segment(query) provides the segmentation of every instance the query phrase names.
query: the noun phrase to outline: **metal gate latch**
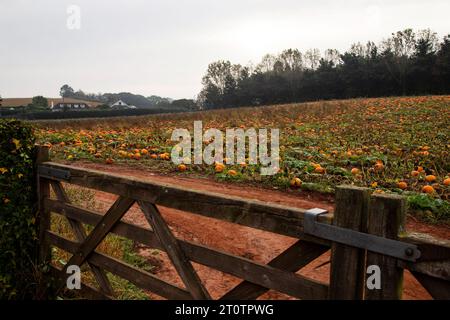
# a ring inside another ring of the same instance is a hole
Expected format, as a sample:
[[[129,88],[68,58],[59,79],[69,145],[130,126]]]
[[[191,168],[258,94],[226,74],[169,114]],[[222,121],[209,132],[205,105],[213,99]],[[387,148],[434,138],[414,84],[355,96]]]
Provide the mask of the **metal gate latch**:
[[[374,252],[404,260],[415,262],[419,258],[421,253],[416,245],[377,236],[348,229],[336,226],[318,222],[317,219],[319,215],[327,212],[326,210],[315,208],[306,211],[304,217],[304,233],[325,239]]]

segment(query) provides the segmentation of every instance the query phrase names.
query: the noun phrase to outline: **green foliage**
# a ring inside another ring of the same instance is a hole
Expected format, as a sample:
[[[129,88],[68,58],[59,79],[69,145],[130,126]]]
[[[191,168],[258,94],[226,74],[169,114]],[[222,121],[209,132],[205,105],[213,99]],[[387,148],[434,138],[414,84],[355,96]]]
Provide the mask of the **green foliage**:
[[[32,128],[16,120],[4,120],[0,121],[0,299],[19,299],[32,298],[35,281],[34,272],[37,253],[37,227],[36,188],[33,164],[34,137]]]
[[[32,98],[32,103],[30,107],[33,109],[38,110],[44,110],[48,109],[48,101],[45,97],[41,96],[36,96]]]
[[[72,97],[74,93],[74,92],[73,88],[66,84],[64,84],[60,89],[60,96],[63,97]]]
[[[421,218],[429,222],[450,222],[450,203],[446,201],[440,199],[436,199],[428,195],[422,194],[418,195],[412,195],[407,198],[409,207]]]

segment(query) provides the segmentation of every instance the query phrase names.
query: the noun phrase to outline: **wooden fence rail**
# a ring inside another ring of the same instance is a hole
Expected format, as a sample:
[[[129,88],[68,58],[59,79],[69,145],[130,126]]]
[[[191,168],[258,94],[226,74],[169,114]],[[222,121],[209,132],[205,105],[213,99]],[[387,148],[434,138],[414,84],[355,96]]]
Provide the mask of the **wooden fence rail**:
[[[53,275],[59,280],[62,288],[65,284],[67,266],[88,263],[99,288],[83,284],[83,291],[90,297],[104,299],[114,298],[114,293],[105,272],[110,272],[129,281],[139,287],[168,299],[211,299],[210,295],[190,262],[195,262],[243,279],[241,283],[223,295],[220,299],[255,299],[271,289],[302,299],[401,299],[401,293],[403,269],[409,269],[435,299],[450,299],[450,242],[419,234],[406,235],[403,231],[403,223],[406,209],[402,197],[370,195],[367,189],[350,186],[337,188],[335,213],[320,215],[319,222],[333,225],[417,245],[422,255],[416,262],[409,262],[321,238],[304,232],[304,219],[306,210],[201,191],[184,189],[177,186],[130,178],[108,173],[50,162],[45,148],[41,148],[38,166],[41,258],[43,262],[51,262],[51,247],[56,246],[72,255],[62,270],[52,266]],[[158,210],[159,205],[296,238],[297,242],[266,264],[260,263],[196,243],[175,238]],[[183,288],[163,280],[152,274],[100,252],[95,249],[110,232],[156,249],[165,251],[184,283]],[[65,192],[63,184],[71,184],[117,195],[117,200],[105,214],[72,204]],[[323,283],[295,273],[331,248],[331,271],[330,284]],[[50,221],[51,212],[66,217],[73,231],[75,240],[67,239],[51,230]],[[375,264],[382,269],[382,290],[366,290],[366,265]],[[151,228],[145,228],[120,220],[135,203],[139,206]],[[91,225],[94,229],[88,234],[83,225]],[[52,199],[50,189],[54,191],[56,197]]]

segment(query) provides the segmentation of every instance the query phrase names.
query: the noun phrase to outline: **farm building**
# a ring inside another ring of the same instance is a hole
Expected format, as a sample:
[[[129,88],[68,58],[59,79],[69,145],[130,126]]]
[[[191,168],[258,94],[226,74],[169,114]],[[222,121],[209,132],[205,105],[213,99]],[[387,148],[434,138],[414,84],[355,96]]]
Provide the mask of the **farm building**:
[[[52,103],[50,107],[52,111],[56,112],[66,110],[74,110],[72,111],[87,109],[89,108],[89,105],[83,102],[60,102],[55,105]]]
[[[109,108],[114,109],[136,109],[136,107],[132,105],[130,105],[125,102],[121,100],[119,100],[109,106],[111,107]]]
[[[49,106],[52,111],[56,111],[63,110],[65,106],[70,110],[84,110],[90,108],[94,108],[101,104],[100,102],[87,101],[83,100],[68,98],[46,98]],[[32,103],[32,97],[28,98],[3,98],[2,105],[3,108],[11,109],[20,108],[24,108],[28,106],[28,105]]]

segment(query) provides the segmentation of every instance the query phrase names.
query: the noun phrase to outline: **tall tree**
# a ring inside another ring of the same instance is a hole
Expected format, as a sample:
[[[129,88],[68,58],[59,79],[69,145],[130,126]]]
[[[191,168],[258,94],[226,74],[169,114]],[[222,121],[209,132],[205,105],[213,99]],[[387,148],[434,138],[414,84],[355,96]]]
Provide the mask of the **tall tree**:
[[[64,84],[60,89],[60,96],[63,98],[72,97],[74,94],[74,89],[68,85],[66,84]]]
[[[48,109],[48,101],[45,97],[41,96],[36,96],[32,98],[31,108],[33,109],[40,110],[44,110]]]
[[[370,40],[364,45],[359,42],[354,44],[345,52],[341,54],[335,49],[326,50],[322,58],[318,49],[307,50],[303,55],[298,49],[287,49],[277,55],[267,54],[255,67],[235,65],[228,61],[220,61],[210,64],[203,80],[203,88],[197,99],[203,108],[216,108],[304,101],[320,99],[337,99],[341,98],[423,94],[450,93],[450,36],[446,36],[439,44],[436,34],[430,30],[421,30],[416,33],[410,28],[393,34],[378,45]]]

